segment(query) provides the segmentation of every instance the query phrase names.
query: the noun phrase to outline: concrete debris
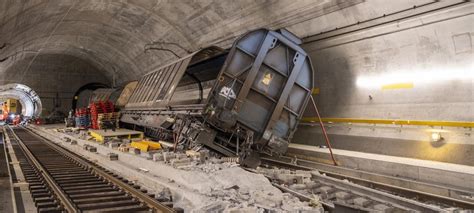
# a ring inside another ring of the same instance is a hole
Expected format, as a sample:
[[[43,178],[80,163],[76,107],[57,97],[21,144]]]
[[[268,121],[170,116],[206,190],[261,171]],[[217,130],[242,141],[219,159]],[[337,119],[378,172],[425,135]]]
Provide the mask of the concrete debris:
[[[93,146],[86,144],[84,144],[83,147],[83,149],[88,151],[91,152],[97,152],[97,148]]]
[[[116,142],[112,142],[108,143],[109,148],[114,149],[118,148],[121,144],[122,143]]]
[[[370,204],[370,200],[367,199],[362,197],[356,197],[358,198],[354,198],[353,201],[354,205],[361,206],[361,207],[365,207]]]
[[[118,148],[119,151],[124,152],[129,152],[129,148],[131,148],[126,144],[121,144]]]
[[[310,206],[316,209],[323,209],[323,208],[320,197],[316,195],[312,194],[311,199],[309,203],[309,207]]]
[[[171,152],[163,152],[163,160],[166,162],[170,162],[171,159],[175,159],[176,157],[175,153]]]
[[[191,165],[191,159],[187,158],[182,158],[184,159],[172,159],[170,162],[171,165],[176,168],[176,167],[180,167],[187,166]]]
[[[159,153],[154,153],[153,156],[153,161],[156,161],[154,162],[159,161],[164,161],[164,158],[162,153],[158,152]]]
[[[293,212],[296,210],[315,210],[319,213],[320,205],[315,208],[310,206],[308,202],[302,202],[297,198],[292,195],[282,192],[273,186],[269,180],[264,175],[253,173],[246,171],[234,163],[224,163],[218,164],[208,163],[203,165],[199,165],[195,167],[204,171],[208,171],[211,175],[211,179],[208,184],[213,184],[206,186],[211,190],[207,193],[209,197],[214,197],[218,202],[199,210],[208,210],[214,208],[224,208],[223,212],[240,212],[241,209],[245,212],[250,210],[254,212],[279,212],[286,211]],[[206,191],[205,183],[201,183],[202,192]]]
[[[237,163],[239,163],[239,157],[225,157],[221,158],[224,162]]]
[[[195,212],[222,212],[226,209],[229,204],[225,202],[216,202],[203,207],[199,209],[193,210]]]
[[[200,154],[201,153],[193,150],[188,150],[185,152],[188,157],[195,158],[195,157],[199,158]]]
[[[97,152],[97,148],[93,146],[92,146],[90,147],[89,147],[88,151],[93,152]]]
[[[104,144],[104,148],[110,149],[107,155],[107,159],[120,161],[126,159],[128,164],[141,165],[134,168],[139,172],[133,175],[139,177],[138,173],[143,175],[152,175],[160,181],[160,191],[155,191],[154,198],[161,202],[173,202],[174,207],[181,207],[187,212],[222,212],[226,213],[267,212],[320,212],[322,209],[319,197],[315,196],[312,200],[303,202],[293,195],[282,191],[274,186],[268,177],[277,181],[278,184],[287,184],[291,189],[298,191],[316,186],[316,182],[311,182],[311,173],[304,171],[291,172],[287,170],[259,169],[257,173],[247,171],[239,166],[238,158],[217,156],[205,148],[177,152],[171,151],[167,148],[158,151],[141,153],[139,149],[130,147],[131,140],[122,139],[120,140],[111,140]],[[76,135],[72,132],[64,133],[77,139],[84,131]],[[157,186],[150,178],[150,183],[143,183],[148,186]],[[84,149],[89,150],[94,146],[84,144]],[[117,149],[125,154],[118,159]],[[151,166],[147,163],[142,165],[143,160],[152,163],[157,166]]]
[[[118,160],[118,154],[112,153],[108,153],[107,155],[109,159],[109,160],[114,161]]]
[[[341,192],[336,192],[335,195],[336,199],[341,200],[339,199],[345,200],[347,199],[352,195],[346,192],[340,191]]]
[[[167,188],[165,188],[158,193],[155,197],[159,202],[171,202],[173,201],[172,194],[169,188],[165,187]]]
[[[148,160],[153,160],[153,157],[155,153],[156,155],[157,151],[149,151],[147,152],[142,153],[146,158]]]
[[[377,204],[373,206],[374,209],[379,212],[391,212],[391,209],[392,211],[393,207],[388,206],[384,204]]]
[[[147,173],[145,172],[149,172],[149,170],[144,168],[139,168],[139,171]]]
[[[140,155],[141,154],[141,150],[136,148],[130,147],[129,148],[129,152],[136,155]]]
[[[257,168],[258,172],[263,174],[272,179],[276,180],[281,184],[289,185],[292,184],[304,184],[311,181],[311,171],[299,171],[293,172],[289,170],[283,169],[273,169],[261,168]]]

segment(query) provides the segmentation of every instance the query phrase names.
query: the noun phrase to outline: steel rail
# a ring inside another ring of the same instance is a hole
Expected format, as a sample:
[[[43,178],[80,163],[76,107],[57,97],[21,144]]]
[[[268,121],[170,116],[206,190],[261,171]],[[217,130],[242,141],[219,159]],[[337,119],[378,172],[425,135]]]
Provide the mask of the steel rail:
[[[277,165],[281,167],[304,170],[316,170],[327,175],[320,177],[336,184],[343,184],[348,185],[348,183],[340,180],[346,179],[360,186],[365,186],[368,190],[361,191],[352,185],[350,186],[351,190],[357,190],[363,193],[371,194],[379,197],[378,193],[375,193],[371,190],[378,189],[382,189],[394,193],[402,195],[410,195],[408,197],[419,197],[438,202],[442,204],[466,209],[470,210],[474,209],[474,203],[467,201],[428,193],[382,183],[375,182],[358,178],[321,170],[315,168],[310,166],[305,166],[270,158],[263,157],[261,162],[270,165]],[[413,200],[413,202],[409,201],[405,198],[397,196],[395,197],[389,196],[381,195],[379,196],[384,196],[390,200],[396,202],[396,197],[402,198],[401,201],[407,205],[407,207],[423,211],[447,211],[439,208],[427,205],[417,205],[422,203]]]
[[[14,186],[14,177],[18,178],[19,173],[18,175],[15,170],[15,169],[9,165],[13,165],[13,160],[11,156],[8,155],[11,154],[10,149],[6,144],[10,144],[11,147],[11,143],[5,128],[2,128],[1,137],[3,137],[3,150],[0,150],[4,152],[5,154],[5,160],[7,164],[6,168],[9,176],[9,180],[10,186]],[[15,193],[14,187],[10,187],[10,192],[12,196],[12,203],[13,213],[17,213],[22,210],[24,211],[24,207],[20,210],[19,206],[17,202],[18,197]],[[18,182],[18,179],[15,181]]]
[[[68,196],[54,180],[51,176],[47,171],[26,146],[23,142],[16,134],[10,126],[6,127],[11,131],[13,137],[15,137],[18,142],[18,144],[27,157],[30,162],[40,171],[44,179],[52,189],[64,208],[70,213],[79,212],[75,205],[72,202],[68,197]]]
[[[358,175],[366,177],[369,175],[374,178],[370,179],[363,179],[350,174],[353,169],[341,167],[337,167],[308,160],[297,159],[297,164],[290,163],[291,159],[289,157],[280,157],[278,160],[267,157],[264,160],[283,163],[287,166],[289,165],[296,166],[302,169],[313,170],[317,170],[324,173],[328,176],[340,179],[346,179],[358,184],[374,188],[384,189],[385,190],[407,195],[411,197],[423,198],[427,200],[435,201],[446,205],[468,209],[474,209],[474,202],[468,200],[464,200],[454,197],[450,197],[443,195],[403,187],[403,185],[409,185],[416,184],[421,186],[418,188],[428,188],[433,191],[447,190],[447,187],[401,178],[361,171],[356,171],[362,173]],[[449,189],[448,194],[453,195],[451,194],[465,195],[470,193],[470,192],[457,189]],[[389,180],[385,182],[377,181],[373,181],[376,180],[386,179]],[[401,183],[397,185],[389,184],[392,182]],[[286,158],[287,161],[283,160]]]
[[[127,192],[132,196],[137,198],[142,201],[150,207],[155,212],[177,212],[173,209],[161,203],[139,190],[108,173],[99,167],[89,163],[80,157],[64,148],[60,146],[37,134],[29,129],[25,128],[25,130],[41,139],[46,144],[58,152],[71,158],[78,163],[92,170],[96,174],[103,177],[115,185],[118,186]]]

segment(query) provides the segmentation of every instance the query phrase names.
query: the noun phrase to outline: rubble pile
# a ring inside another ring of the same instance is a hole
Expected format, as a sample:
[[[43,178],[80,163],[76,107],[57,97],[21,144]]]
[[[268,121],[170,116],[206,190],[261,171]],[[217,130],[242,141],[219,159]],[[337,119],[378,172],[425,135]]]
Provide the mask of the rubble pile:
[[[306,212],[323,212],[321,206],[313,205],[308,201],[304,203],[292,194],[283,192],[272,184],[268,177],[287,183],[293,183],[295,179],[302,183],[308,178],[308,174],[304,173],[295,175],[282,170],[260,169],[255,172],[248,171],[238,165],[238,158],[217,157],[211,152],[204,148],[197,151],[191,150],[176,152],[166,148],[147,152],[142,152],[129,146],[131,140],[112,140],[100,145],[111,149],[134,155],[154,162],[162,168],[167,168],[163,172],[162,176],[170,178],[169,186],[173,195],[173,201],[175,205],[184,208],[186,212]],[[82,139],[88,136],[81,131],[63,131],[67,135]],[[118,154],[108,153],[107,158],[112,161],[121,160]],[[85,145],[84,149],[90,149],[91,146]]]
[[[160,151],[151,153],[149,159],[159,163],[164,163],[174,168],[185,172],[178,181],[191,189],[195,193],[207,197],[205,201],[199,198],[202,205],[198,206],[194,206],[192,212],[280,212],[284,211],[293,212],[299,210],[307,212],[320,212],[324,210],[318,206],[311,206],[309,202],[302,202],[294,196],[288,193],[284,193],[274,186],[265,175],[247,171],[241,167],[234,159],[210,157],[208,150],[202,150],[199,152],[187,153],[183,153],[168,151]],[[291,177],[286,177],[290,182]],[[284,177],[280,173],[279,178]],[[305,177],[309,177],[307,173]]]
[[[308,202],[302,202],[292,195],[281,191],[272,184],[264,175],[250,172],[243,169],[235,163],[210,163],[202,164],[194,168],[194,172],[204,173],[204,171],[212,171],[207,173],[209,180],[198,184],[204,185],[202,192],[211,199],[211,203],[195,210],[197,212],[280,212],[285,211],[294,212],[298,210],[303,210],[307,212],[320,212],[322,209],[311,207]]]

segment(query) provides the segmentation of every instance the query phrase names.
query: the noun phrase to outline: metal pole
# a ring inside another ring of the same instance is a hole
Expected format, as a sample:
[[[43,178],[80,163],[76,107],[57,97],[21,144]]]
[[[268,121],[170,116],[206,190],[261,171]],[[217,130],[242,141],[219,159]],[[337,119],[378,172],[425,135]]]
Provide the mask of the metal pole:
[[[333,154],[331,145],[325,128],[320,115],[319,112],[318,108],[317,108],[316,104],[312,95],[310,95],[310,100],[311,98],[312,103],[317,115],[322,131],[325,138],[326,143],[329,149],[332,160],[335,166],[339,166],[338,165],[335,159]]]

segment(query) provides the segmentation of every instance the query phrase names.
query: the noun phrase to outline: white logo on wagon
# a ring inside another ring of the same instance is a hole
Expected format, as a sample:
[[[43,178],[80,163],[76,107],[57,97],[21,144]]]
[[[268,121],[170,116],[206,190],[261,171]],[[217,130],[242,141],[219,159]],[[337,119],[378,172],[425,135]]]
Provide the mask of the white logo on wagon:
[[[232,88],[224,86],[224,88],[223,86],[219,94],[219,95],[223,96],[227,99],[234,99],[236,98],[236,94],[235,93],[232,89]]]

